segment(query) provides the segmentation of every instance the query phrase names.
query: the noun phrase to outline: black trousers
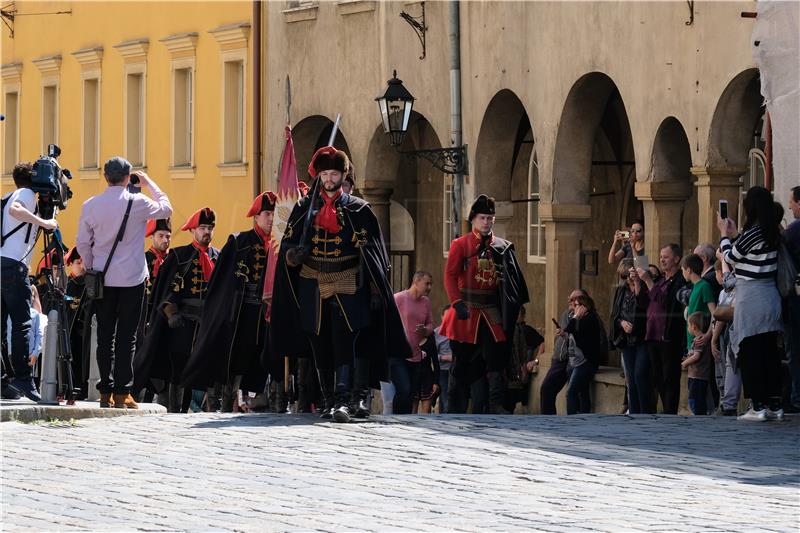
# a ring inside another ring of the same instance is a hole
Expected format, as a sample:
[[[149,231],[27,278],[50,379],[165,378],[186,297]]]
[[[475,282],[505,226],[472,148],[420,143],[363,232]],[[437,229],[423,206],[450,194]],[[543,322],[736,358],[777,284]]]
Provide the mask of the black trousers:
[[[540,402],[541,414],[546,415],[557,415],[556,404],[556,399],[558,394],[562,390],[569,380],[570,373],[568,369],[568,359],[561,361],[553,361],[551,366],[548,371],[540,386]]]
[[[497,375],[506,368],[508,361],[508,353],[507,342],[496,342],[491,331],[483,320],[479,326],[477,344],[465,343],[452,340],[450,343],[453,355],[453,362],[451,368],[451,376],[448,393],[448,413],[466,413],[471,387],[477,381],[487,377],[491,378],[488,402],[501,405],[504,392],[502,376]],[[473,413],[477,411],[474,406],[476,398],[473,398]],[[479,405],[479,411],[483,410],[484,405]]]
[[[129,394],[133,383],[132,361],[136,346],[136,340],[144,294],[144,283],[131,287],[105,287],[103,298],[96,301],[98,327],[97,336],[97,356],[100,378],[97,388],[102,393]]]
[[[10,353],[9,360],[16,380],[31,380],[31,368],[28,363],[29,349],[29,338],[32,320],[30,313],[32,296],[27,266],[20,262],[3,256],[1,260],[2,271],[0,280],[1,286],[0,296],[2,303],[2,340],[7,339],[7,323],[10,317],[11,325],[11,345],[7,347]]]
[[[744,397],[752,400],[756,410],[766,406],[775,409],[780,408],[782,393],[782,368],[781,355],[777,344],[778,332],[770,332],[744,338],[740,343],[737,364],[741,371]]]
[[[647,345],[650,358],[653,381],[656,393],[655,400],[660,396],[664,414],[677,414],[680,397],[681,367],[680,365],[684,350],[680,342],[672,341],[649,341]]]

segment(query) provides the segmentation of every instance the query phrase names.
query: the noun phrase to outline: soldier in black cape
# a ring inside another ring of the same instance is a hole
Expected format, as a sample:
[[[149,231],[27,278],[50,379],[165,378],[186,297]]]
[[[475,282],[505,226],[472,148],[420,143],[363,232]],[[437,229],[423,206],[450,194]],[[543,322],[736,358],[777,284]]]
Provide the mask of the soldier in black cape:
[[[200,319],[202,315],[207,289],[219,251],[210,246],[215,225],[215,212],[207,207],[199,210],[190,217],[180,230],[192,232],[193,242],[188,245],[172,248],[160,266],[150,296],[152,310],[148,320],[149,325],[146,336],[134,359],[134,373],[136,390],[153,382],[158,384],[158,403],[167,407],[171,413],[187,412],[191,398],[192,389],[184,389],[180,384],[180,379],[196,338]]]
[[[323,398],[322,417],[345,423],[355,417],[364,418],[370,414],[365,403],[370,386],[377,389],[388,373],[388,357],[409,357],[411,353],[388,280],[389,261],[377,219],[367,202],[341,191],[343,177],[351,170],[348,155],[332,147],[323,147],[315,153],[309,166],[310,176],[317,178],[310,194],[297,203],[290,216],[279,253],[273,294],[272,341],[274,353],[301,357],[307,354],[310,343]]]
[[[73,247],[64,257],[64,262],[67,268],[68,278],[66,287],[67,305],[66,309],[72,358],[73,380],[76,387],[80,388],[79,399],[85,399],[87,395],[90,364],[91,326],[91,318],[95,311],[93,300],[84,297],[85,287],[85,276],[86,270],[77,248]]]
[[[276,198],[273,192],[267,191],[256,198],[246,216],[253,218],[253,229],[230,235],[218,258],[208,289],[205,308],[194,349],[185,368],[182,381],[185,386],[201,389],[211,387],[222,394],[222,399],[217,392],[209,402],[215,410],[219,404],[224,412],[231,412],[238,395],[249,391],[259,394],[264,392],[268,370],[261,363],[265,341],[268,337],[268,323],[265,319],[267,307],[263,300],[263,286],[267,263],[267,256]],[[237,401],[237,405],[243,407],[242,403]]]

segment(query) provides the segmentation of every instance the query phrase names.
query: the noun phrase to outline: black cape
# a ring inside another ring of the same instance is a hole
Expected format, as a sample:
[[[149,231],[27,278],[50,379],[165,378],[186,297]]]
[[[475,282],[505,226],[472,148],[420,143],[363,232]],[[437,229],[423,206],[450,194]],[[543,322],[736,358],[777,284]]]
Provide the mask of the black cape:
[[[390,267],[389,259],[378,222],[368,203],[344,192],[336,202],[337,207],[341,207],[345,222],[359,232],[366,230],[367,241],[359,247],[362,263],[380,296],[381,306],[379,310],[372,310],[372,325],[362,330],[359,339],[359,350],[370,357],[370,386],[379,388],[379,381],[386,381],[388,373],[388,357],[407,358],[411,356],[411,352],[388,278]],[[298,245],[302,236],[303,222],[311,204],[309,196],[299,199],[289,218],[287,228],[293,228],[282,241],[277,261],[272,303],[271,328],[276,334],[272,335],[272,352],[294,357],[310,356],[307,333],[302,330],[300,316],[302,312],[314,312],[309,309],[301,309],[297,297],[297,283],[300,267],[290,268],[285,261],[286,251]]]
[[[229,365],[239,313],[243,304],[245,279],[236,275],[238,262],[246,259],[248,252],[252,246],[263,242],[253,229],[230,235],[217,260],[207,290],[203,314],[201,318],[199,330],[192,353],[185,367],[181,381],[183,385],[198,388],[204,388],[228,381]]]
[[[167,320],[161,309],[161,304],[166,300],[176,274],[184,274],[190,267],[189,263],[196,257],[197,251],[193,246],[189,245],[170,249],[153,282],[149,302],[149,314],[146,320],[148,327],[144,337],[137,350],[133,360],[134,380],[134,390],[140,390],[148,385],[151,378],[171,380],[173,376],[168,351],[169,341],[172,330],[168,325]],[[210,258],[215,261],[219,255],[217,248],[209,247],[208,252]]]
[[[524,304],[529,302],[529,295],[526,283],[521,268],[517,259],[513,244],[509,241],[495,236],[491,244],[494,264],[502,265],[500,289],[501,295],[501,312],[504,331],[507,339],[513,339],[514,333],[520,310]]]

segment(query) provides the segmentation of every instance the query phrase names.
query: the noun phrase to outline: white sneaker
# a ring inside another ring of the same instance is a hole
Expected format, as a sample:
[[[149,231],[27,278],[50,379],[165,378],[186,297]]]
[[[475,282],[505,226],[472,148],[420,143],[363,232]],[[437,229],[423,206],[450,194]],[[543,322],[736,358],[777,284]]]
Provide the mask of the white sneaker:
[[[784,418],[784,411],[781,407],[778,410],[774,411],[770,409],[766,409],[766,419],[773,421],[782,421]]]
[[[758,422],[767,420],[767,409],[755,410],[751,407],[743,414],[738,416],[736,420],[754,421],[758,421]]]

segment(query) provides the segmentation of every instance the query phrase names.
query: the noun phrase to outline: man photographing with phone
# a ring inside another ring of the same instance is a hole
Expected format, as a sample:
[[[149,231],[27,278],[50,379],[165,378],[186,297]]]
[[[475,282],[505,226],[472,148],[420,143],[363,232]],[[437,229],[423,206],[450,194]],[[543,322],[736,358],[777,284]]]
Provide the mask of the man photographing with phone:
[[[144,293],[144,283],[149,274],[143,251],[147,220],[169,218],[172,214],[172,207],[166,195],[146,173],[139,171],[131,174],[132,165],[122,157],[113,157],[104,164],[104,176],[109,186],[104,192],[87,200],[82,207],[76,245],[87,269],[98,271],[102,282],[102,297],[97,300],[98,335],[97,358],[101,377],[98,386],[101,407],[138,408],[130,393],[133,380],[132,362],[136,341],[136,335]],[[131,193],[127,188],[134,177],[142,187],[150,189],[153,200],[142,194]]]
[[[9,316],[11,321],[10,361],[14,376],[10,389],[3,378],[3,397],[16,397],[20,392],[31,400],[39,402],[41,398],[31,375],[31,367],[28,363],[28,353],[31,322],[30,312],[31,304],[31,290],[28,276],[32,253],[37,240],[40,228],[46,230],[55,230],[58,226],[55,218],[46,220],[37,215],[38,210],[36,194],[32,189],[32,163],[24,162],[16,165],[13,171],[13,179],[17,189],[2,198],[2,241],[0,245],[0,254],[2,262],[2,338],[7,338],[6,329]]]

